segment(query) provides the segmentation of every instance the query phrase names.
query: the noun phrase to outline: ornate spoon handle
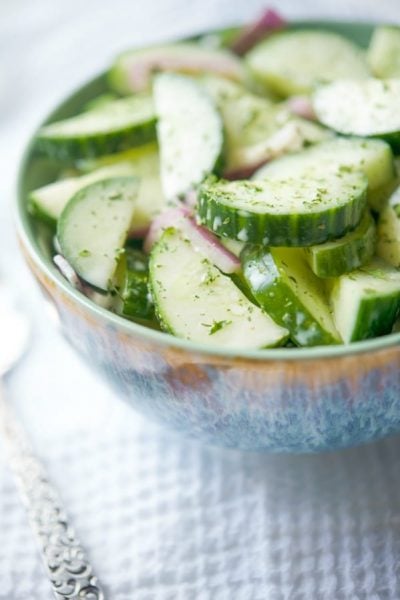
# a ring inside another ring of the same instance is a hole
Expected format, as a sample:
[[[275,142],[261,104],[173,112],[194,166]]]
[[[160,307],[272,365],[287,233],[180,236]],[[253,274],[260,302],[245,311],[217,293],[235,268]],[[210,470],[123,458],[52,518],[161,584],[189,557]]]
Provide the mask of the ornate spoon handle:
[[[56,600],[105,600],[104,594],[84,551],[68,521],[58,494],[47,478],[44,467],[35,456],[25,433],[5,400],[0,386],[0,433],[5,443],[10,465],[27,509],[32,528],[38,540],[42,556],[53,591]]]

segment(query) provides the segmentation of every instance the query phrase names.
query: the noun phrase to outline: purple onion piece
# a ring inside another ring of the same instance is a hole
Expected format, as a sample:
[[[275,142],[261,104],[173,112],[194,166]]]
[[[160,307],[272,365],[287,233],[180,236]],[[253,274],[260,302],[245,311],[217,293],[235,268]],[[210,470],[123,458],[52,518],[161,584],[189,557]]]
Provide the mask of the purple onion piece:
[[[61,254],[58,254],[53,257],[53,261],[61,273],[70,284],[74,288],[82,292],[84,287],[79,277],[76,272],[70,264]]]
[[[270,161],[267,158],[250,165],[236,166],[238,167],[231,168],[225,171],[223,175],[225,179],[233,181],[234,180],[248,179],[260,168]]]
[[[204,227],[199,225],[190,217],[185,217],[184,222],[183,231],[188,237],[195,248],[206,256],[208,260],[223,272],[227,274],[235,273],[239,271],[241,266],[240,260],[226,248],[222,245],[217,236]]]
[[[128,239],[145,239],[149,231],[150,227],[148,226],[142,226],[144,227],[133,228],[129,231],[128,235]]]
[[[143,250],[147,253],[149,253],[154,244],[159,240],[164,230],[175,225],[185,216],[191,214],[190,210],[186,205],[181,205],[178,207],[172,207],[158,215],[152,222],[143,244]]]
[[[273,32],[281,30],[287,26],[287,21],[280,16],[278,12],[272,9],[268,8],[263,13],[256,21],[243,28],[231,45],[231,50],[240,56],[243,55],[256,45],[259,41]]]
[[[287,106],[290,111],[294,114],[308,120],[315,121],[316,117],[311,100],[308,96],[293,96],[287,100]]]
[[[184,200],[184,204],[190,208],[192,209],[196,206],[197,200],[197,191],[193,189],[186,193]]]
[[[229,274],[237,272],[240,268],[240,263],[239,259],[222,245],[217,236],[205,228],[197,224],[194,219],[190,210],[183,205],[177,208],[172,208],[158,216],[153,222],[144,243],[144,250],[149,253],[151,248],[160,238],[164,230],[170,227],[177,227],[188,238],[195,248],[223,272]]]

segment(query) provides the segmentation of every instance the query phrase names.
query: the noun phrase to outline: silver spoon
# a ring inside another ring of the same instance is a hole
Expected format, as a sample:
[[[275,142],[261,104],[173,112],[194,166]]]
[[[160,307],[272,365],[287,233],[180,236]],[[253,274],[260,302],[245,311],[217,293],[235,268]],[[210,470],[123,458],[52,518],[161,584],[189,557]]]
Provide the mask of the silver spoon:
[[[0,285],[0,329],[2,333],[0,341],[0,435],[3,439],[8,456],[8,463],[14,475],[22,498],[26,506],[31,526],[39,545],[41,554],[54,595],[57,600],[67,599],[72,600],[104,600],[105,596],[82,547],[69,523],[63,507],[56,490],[48,480],[44,467],[35,456],[25,432],[5,399],[1,379],[18,361],[26,349],[29,336],[29,325],[25,316],[16,309],[8,290]]]

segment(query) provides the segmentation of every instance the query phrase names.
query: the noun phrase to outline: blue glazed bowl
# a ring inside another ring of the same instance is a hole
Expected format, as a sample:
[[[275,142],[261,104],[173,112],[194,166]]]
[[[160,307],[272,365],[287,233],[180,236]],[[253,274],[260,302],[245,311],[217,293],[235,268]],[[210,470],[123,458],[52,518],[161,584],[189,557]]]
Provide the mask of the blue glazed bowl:
[[[96,305],[69,285],[54,266],[51,257],[51,233],[29,216],[26,199],[29,191],[52,180],[56,172],[56,166],[36,156],[31,142],[21,165],[18,205],[18,233],[24,255],[44,293],[58,311],[64,334],[73,346],[112,383],[132,406],[169,427],[210,444],[242,449],[281,452],[311,452],[337,449],[366,442],[400,431],[400,333],[346,346],[339,346],[304,349],[284,349],[238,352],[217,350],[188,342],[125,320]],[[101,76],[82,87],[49,116],[48,120],[70,116],[80,109],[85,103],[106,89],[105,78]],[[366,46],[372,30],[371,24],[302,22],[295,27],[322,27],[341,33]]]

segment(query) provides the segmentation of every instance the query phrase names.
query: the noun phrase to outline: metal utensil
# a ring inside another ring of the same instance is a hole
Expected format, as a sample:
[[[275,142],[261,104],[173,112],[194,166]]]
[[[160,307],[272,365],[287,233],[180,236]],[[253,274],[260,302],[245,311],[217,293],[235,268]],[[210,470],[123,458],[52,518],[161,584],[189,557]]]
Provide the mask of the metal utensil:
[[[67,517],[57,492],[48,479],[44,467],[35,456],[26,434],[5,399],[4,390],[1,385],[1,378],[15,365],[26,349],[29,336],[29,325],[25,316],[17,310],[7,289],[0,286],[0,435],[5,445],[9,460],[8,462],[13,472],[22,498],[27,508],[31,526],[38,541],[43,561],[56,599],[104,600],[105,596],[84,551],[68,521]]]

